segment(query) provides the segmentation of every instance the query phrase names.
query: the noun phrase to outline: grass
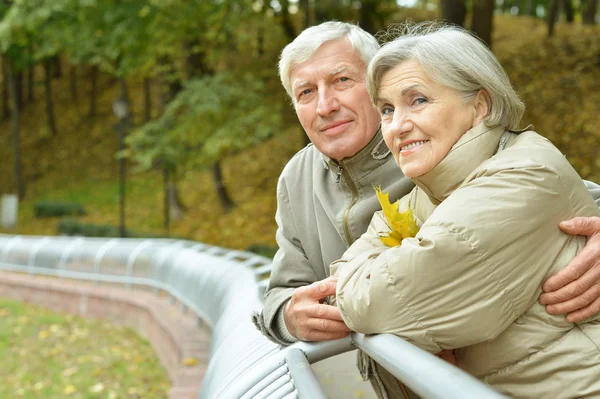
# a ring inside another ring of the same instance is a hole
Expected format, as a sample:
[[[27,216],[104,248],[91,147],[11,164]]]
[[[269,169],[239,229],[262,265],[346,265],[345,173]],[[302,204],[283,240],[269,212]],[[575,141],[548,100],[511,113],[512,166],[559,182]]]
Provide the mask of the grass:
[[[88,320],[79,317],[54,312],[41,307],[0,298],[0,359],[0,373],[3,377],[0,389],[0,398],[71,398],[75,399],[166,398],[170,384],[166,372],[160,364],[150,344],[130,329],[117,326],[107,322]]]

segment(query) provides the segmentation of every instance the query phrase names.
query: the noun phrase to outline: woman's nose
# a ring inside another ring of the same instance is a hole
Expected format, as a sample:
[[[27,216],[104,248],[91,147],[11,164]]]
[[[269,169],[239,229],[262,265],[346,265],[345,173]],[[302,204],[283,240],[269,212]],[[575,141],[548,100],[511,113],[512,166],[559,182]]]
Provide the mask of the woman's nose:
[[[336,95],[335,91],[331,90],[327,88],[323,88],[318,90],[318,97],[317,112],[319,116],[326,116],[340,109],[340,104]]]
[[[411,131],[413,127],[413,124],[405,113],[395,112],[392,121],[389,126],[389,131],[393,134],[399,136]]]

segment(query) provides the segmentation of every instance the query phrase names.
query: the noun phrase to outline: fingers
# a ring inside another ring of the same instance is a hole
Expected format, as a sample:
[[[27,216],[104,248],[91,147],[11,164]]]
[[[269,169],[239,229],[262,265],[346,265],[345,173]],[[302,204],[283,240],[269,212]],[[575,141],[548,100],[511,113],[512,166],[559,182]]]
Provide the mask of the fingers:
[[[571,235],[582,235],[590,237],[591,236],[600,233],[600,217],[577,217],[563,222],[558,225],[563,231]]]
[[[335,295],[337,279],[336,277],[331,277],[306,286],[295,289],[290,300],[286,305],[284,309],[284,320],[287,328],[291,335],[301,340],[308,341],[316,341],[338,339],[346,336],[350,333],[350,329],[345,324],[337,307],[321,303],[328,296]]]
[[[598,298],[587,306],[574,312],[568,314],[566,318],[567,322],[580,322],[600,312],[600,298]]]
[[[600,282],[600,259],[595,259],[591,256],[584,254],[585,249],[574,259],[573,259],[568,267],[547,280],[543,287],[544,291],[550,291],[543,293],[540,297],[540,303],[546,305],[551,305],[574,299],[581,295]],[[579,276],[579,272],[560,274],[572,266],[576,270],[581,270],[585,269],[586,273]],[[555,281],[558,281],[557,285],[570,279],[571,281],[555,290],[547,290],[547,286],[555,287]],[[579,264],[579,256],[583,254],[583,261]],[[578,277],[571,279],[575,274]]]
[[[343,332],[328,332],[316,330],[311,330],[303,340],[304,341],[324,341],[329,340],[340,339],[346,337],[351,333],[349,331]]]
[[[334,306],[323,304],[316,304],[307,309],[306,313],[308,317],[338,321],[343,321],[340,312],[338,308]]]
[[[581,229],[571,230],[575,235],[575,231],[585,232],[587,233],[592,232],[584,249],[570,262],[568,266],[560,271],[555,275],[546,280],[543,286],[543,290],[547,293],[567,288],[567,285],[575,282],[576,284],[562,292],[559,297],[555,296],[545,296],[549,302],[541,302],[548,304],[572,298],[584,292],[594,284],[600,281],[600,248],[600,218],[576,218],[571,221],[579,220],[576,225],[582,227],[585,223],[587,227]],[[586,220],[591,222],[584,222]],[[591,231],[589,226],[591,224]],[[582,276],[586,278],[579,278]]]
[[[591,304],[600,297],[600,284],[596,283],[590,288],[581,294],[574,298],[557,302],[546,306],[546,309],[549,314],[564,314],[574,312],[580,309],[582,309]],[[542,299],[539,300],[543,305]]]
[[[297,288],[296,290],[298,295],[305,296],[314,300],[320,300],[325,298],[331,295],[335,295],[336,289],[337,278],[333,277],[329,277],[329,278],[316,282],[304,287]]]
[[[339,321],[324,319],[313,318],[309,318],[306,323],[305,327],[310,330],[314,330],[324,332],[338,333],[339,332],[350,332],[350,330],[343,321]]]

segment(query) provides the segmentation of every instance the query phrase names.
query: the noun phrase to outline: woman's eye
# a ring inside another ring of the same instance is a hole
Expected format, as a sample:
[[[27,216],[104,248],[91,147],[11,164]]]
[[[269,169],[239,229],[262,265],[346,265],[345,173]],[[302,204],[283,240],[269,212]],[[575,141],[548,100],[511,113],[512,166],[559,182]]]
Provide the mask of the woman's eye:
[[[388,116],[392,114],[393,114],[393,108],[391,107],[382,107],[380,110],[382,117]]]
[[[425,103],[427,103],[428,100],[426,98],[422,97],[419,97],[414,100],[414,105],[421,105]]]

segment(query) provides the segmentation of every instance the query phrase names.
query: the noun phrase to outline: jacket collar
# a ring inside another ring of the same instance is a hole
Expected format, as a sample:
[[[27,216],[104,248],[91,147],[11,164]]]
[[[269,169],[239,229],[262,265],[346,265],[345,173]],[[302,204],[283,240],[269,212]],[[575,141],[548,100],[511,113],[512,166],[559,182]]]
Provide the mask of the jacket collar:
[[[353,180],[358,180],[364,177],[373,171],[378,166],[386,162],[391,153],[384,140],[380,128],[376,133],[369,143],[357,153],[351,157],[345,158],[341,161],[337,161],[323,154],[321,154],[325,169],[330,169],[333,173],[335,178],[339,172],[340,174],[342,169],[347,170]]]
[[[501,126],[490,128],[481,123],[468,131],[457,141],[443,160],[430,171],[423,175],[412,179],[414,183],[426,193],[434,204],[439,204],[444,200],[482,163],[493,156],[497,151],[500,139],[505,129]]]

